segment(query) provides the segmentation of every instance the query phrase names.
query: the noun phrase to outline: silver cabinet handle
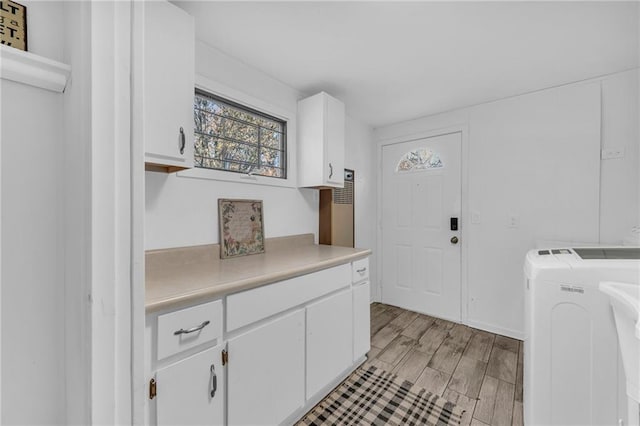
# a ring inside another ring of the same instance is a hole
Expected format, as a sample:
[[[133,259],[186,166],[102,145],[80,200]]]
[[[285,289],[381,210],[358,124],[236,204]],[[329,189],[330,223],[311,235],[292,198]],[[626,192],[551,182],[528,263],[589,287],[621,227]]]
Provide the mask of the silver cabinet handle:
[[[215,366],[212,364],[210,368],[211,376],[211,386],[210,397],[212,398],[214,397],[217,390],[217,376],[215,370]]]
[[[210,323],[209,319],[198,326],[185,330],[186,329],[181,329],[174,332],[174,335],[189,334],[201,330],[209,324]]]
[[[184,154],[184,151],[186,143],[186,139],[183,127],[180,127],[179,132],[179,150],[180,154]]]
[[[364,273],[367,269],[365,266],[364,268],[358,269],[355,271],[359,273]]]
[[[332,163],[329,163],[330,173],[329,178],[332,178],[333,172],[333,168]]]

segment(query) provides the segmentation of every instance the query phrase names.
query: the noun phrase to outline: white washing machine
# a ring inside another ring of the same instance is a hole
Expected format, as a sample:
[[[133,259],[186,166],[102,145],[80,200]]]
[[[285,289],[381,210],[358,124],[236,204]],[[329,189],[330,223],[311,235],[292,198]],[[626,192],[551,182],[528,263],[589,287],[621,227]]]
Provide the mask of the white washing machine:
[[[608,296],[600,292],[597,285],[602,281],[620,281],[640,284],[640,247],[613,248],[588,248],[531,250],[526,256],[525,269],[524,413],[526,425],[619,425],[626,420],[626,405],[625,380],[620,358],[614,319]]]

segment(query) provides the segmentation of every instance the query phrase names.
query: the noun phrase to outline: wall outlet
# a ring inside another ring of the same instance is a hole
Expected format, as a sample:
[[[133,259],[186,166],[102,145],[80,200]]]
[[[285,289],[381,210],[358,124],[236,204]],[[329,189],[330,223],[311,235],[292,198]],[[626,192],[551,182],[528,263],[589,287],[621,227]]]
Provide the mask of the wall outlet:
[[[519,217],[516,215],[510,215],[508,218],[507,227],[512,228],[518,228],[519,226]]]
[[[603,149],[601,152],[601,159],[605,160],[607,159],[611,159],[624,158],[625,154],[625,150],[624,147],[620,147],[616,148],[611,148]]]

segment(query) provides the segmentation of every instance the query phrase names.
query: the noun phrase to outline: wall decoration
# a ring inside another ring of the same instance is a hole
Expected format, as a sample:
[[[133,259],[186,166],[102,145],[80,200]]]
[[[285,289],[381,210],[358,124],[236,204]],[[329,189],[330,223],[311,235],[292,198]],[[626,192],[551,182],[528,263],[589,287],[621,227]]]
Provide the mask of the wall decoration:
[[[443,164],[438,154],[434,153],[428,148],[419,148],[408,152],[402,156],[396,167],[396,173],[403,172],[424,170],[431,169],[442,168]]]
[[[10,0],[0,0],[0,44],[27,51],[27,30],[26,7],[20,4]]]
[[[218,199],[218,205],[220,236],[220,256],[222,259],[253,254],[264,253],[263,205],[261,200],[246,200]]]

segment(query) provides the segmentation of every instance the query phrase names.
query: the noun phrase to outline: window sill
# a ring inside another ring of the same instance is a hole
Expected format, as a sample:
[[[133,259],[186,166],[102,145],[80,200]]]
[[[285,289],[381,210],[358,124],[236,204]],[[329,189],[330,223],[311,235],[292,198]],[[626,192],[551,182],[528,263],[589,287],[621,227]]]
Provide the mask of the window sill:
[[[59,93],[64,92],[71,73],[71,66],[31,53],[26,52],[10,47],[0,45],[1,61],[0,74],[3,80],[9,80],[48,90]]]
[[[259,185],[289,188],[297,188],[296,184],[291,178],[283,179],[260,176],[250,176],[245,174],[198,168],[193,168],[188,170],[177,172],[177,176],[187,178],[221,181],[236,183]]]

